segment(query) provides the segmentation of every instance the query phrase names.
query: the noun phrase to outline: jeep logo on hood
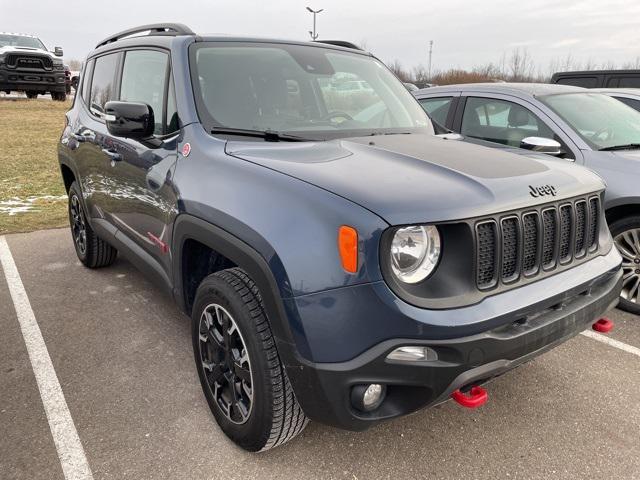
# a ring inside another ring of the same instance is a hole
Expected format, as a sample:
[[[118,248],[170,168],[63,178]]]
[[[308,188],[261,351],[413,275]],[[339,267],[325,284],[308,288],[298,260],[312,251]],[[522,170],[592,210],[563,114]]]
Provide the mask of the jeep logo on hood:
[[[530,191],[529,192],[531,196],[535,198],[547,195],[556,196],[556,188],[552,185],[543,185],[535,187],[530,185],[529,186]]]

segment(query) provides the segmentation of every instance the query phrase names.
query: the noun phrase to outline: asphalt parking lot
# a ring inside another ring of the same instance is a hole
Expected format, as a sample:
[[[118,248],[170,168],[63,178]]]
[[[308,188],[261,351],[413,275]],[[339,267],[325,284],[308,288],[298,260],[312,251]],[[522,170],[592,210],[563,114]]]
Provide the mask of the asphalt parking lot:
[[[299,479],[308,478],[363,479],[394,478],[526,478],[625,479],[640,478],[640,357],[582,335],[489,384],[489,404],[472,412],[451,402],[379,426],[362,433],[346,432],[311,423],[298,439],[264,454],[250,454],[236,448],[218,429],[204,400],[193,364],[188,320],[125,260],[119,259],[114,266],[98,271],[86,270],[76,259],[68,230],[51,230],[6,237],[87,459],[95,479],[152,478]],[[0,279],[0,479],[55,479],[64,477],[34,373],[4,274]],[[640,318],[615,310],[609,315],[617,324],[610,337],[632,347],[640,347]]]

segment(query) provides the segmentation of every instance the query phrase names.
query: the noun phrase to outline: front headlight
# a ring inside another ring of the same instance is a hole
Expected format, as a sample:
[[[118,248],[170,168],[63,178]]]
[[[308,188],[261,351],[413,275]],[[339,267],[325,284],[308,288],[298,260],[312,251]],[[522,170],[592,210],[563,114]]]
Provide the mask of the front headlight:
[[[427,278],[434,270],[439,260],[441,249],[440,236],[436,227],[432,226],[409,226],[398,229],[395,233],[391,243],[391,266],[393,272],[400,282],[415,284]]]

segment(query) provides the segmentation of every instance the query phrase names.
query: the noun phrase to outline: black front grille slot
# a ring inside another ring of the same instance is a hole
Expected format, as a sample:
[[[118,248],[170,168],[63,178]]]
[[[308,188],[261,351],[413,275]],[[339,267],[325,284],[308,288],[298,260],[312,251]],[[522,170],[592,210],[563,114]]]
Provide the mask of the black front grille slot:
[[[477,224],[477,284],[479,288],[488,288],[492,286],[496,283],[496,272],[497,268],[496,263],[497,258],[496,255],[497,240],[496,223],[492,221]]]
[[[587,222],[586,201],[577,201],[575,207],[575,256],[578,258],[583,256],[586,252]]]
[[[588,248],[590,251],[596,249],[598,242],[598,238],[597,233],[599,228],[600,214],[599,201],[597,197],[594,197],[589,200],[589,228],[587,242]]]
[[[542,265],[544,269],[552,268],[555,264],[556,239],[557,233],[557,224],[556,209],[548,209],[543,211],[542,216],[543,231],[542,250]]]
[[[539,236],[539,216],[537,212],[523,214],[523,253],[522,268],[524,275],[531,275],[537,272],[538,268]]]
[[[509,217],[502,220],[501,226],[502,228],[502,279],[505,283],[517,279],[519,273],[518,256],[520,248],[519,233],[519,223],[517,217]]]
[[[560,228],[559,251],[559,259],[561,263],[567,263],[571,258],[572,249],[571,240],[572,210],[571,205],[563,205],[560,209]]]

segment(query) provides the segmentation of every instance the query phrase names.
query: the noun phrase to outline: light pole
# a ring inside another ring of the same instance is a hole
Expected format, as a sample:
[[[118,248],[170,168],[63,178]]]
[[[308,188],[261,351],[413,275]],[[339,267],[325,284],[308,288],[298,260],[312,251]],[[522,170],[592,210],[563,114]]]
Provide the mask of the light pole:
[[[314,41],[318,38],[318,34],[316,32],[316,15],[323,11],[323,9],[315,10],[311,9],[310,7],[306,7],[306,8],[309,12],[313,14],[313,30],[308,32],[310,35],[312,40]]]
[[[429,82],[431,82],[432,62],[432,58],[433,40],[429,40],[429,49],[428,68],[428,74]]]

